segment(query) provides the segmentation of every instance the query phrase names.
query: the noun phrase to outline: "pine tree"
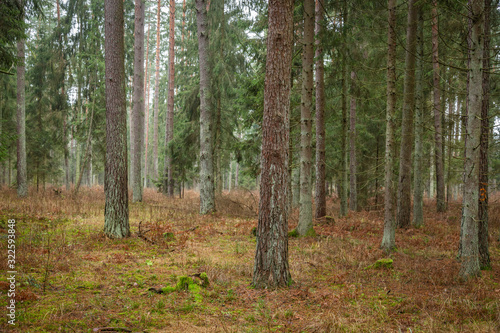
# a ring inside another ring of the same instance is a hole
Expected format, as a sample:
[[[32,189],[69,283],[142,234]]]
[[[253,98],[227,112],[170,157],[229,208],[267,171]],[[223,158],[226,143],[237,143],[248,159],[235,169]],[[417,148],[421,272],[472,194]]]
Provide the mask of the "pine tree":
[[[197,16],[198,41],[200,84],[200,214],[208,214],[215,211],[214,173],[213,170],[213,158],[212,113],[209,101],[210,87],[210,81],[208,60],[209,52],[209,39],[207,27],[207,6],[205,0],[195,0]]]
[[[399,227],[405,228],[410,225],[411,203],[411,163],[413,140],[413,123],[415,103],[415,74],[416,52],[416,34],[419,8],[415,0],[408,1],[408,19],[406,49],[404,89],[403,110],[401,133],[402,133],[400,152],[400,161],[397,204],[397,223]]]
[[[470,36],[469,40],[470,44],[469,49],[469,78],[467,102],[468,102],[468,111],[466,133],[464,176],[464,187],[460,244],[460,251],[461,267],[459,275],[463,281],[480,274],[478,227],[479,172],[480,160],[480,149],[476,149],[480,146],[481,130],[481,121],[480,117],[482,106],[482,66],[483,46],[484,20],[484,2],[481,0],[469,0],[469,18]]]
[[[288,201],[287,197],[289,181],[288,167],[289,141],[290,91],[290,85],[293,42],[293,2],[289,0],[269,0],[269,24],[267,42],[266,78],[264,93],[264,109],[262,129],[261,178],[257,243],[252,284],[257,288],[272,288],[289,286],[291,282],[288,259]]]
[[[297,230],[300,235],[315,235],[312,222],[312,204],[311,181],[312,157],[312,104],[313,80],[314,48],[313,50],[314,38],[315,4],[314,0],[304,0],[304,31],[303,42],[302,65],[302,80],[301,103],[301,141],[300,164],[300,207],[299,220]]]
[[[111,238],[121,238],[130,236],[129,218],[128,214],[127,147],[126,118],[125,74],[124,65],[124,17],[123,0],[105,0],[105,36],[106,100],[106,155],[105,178],[105,218],[104,233]]]
[[[135,24],[134,33],[135,37],[134,42],[134,67],[133,90],[133,102],[132,119],[133,139],[131,143],[133,172],[132,176],[133,202],[141,202],[143,199],[142,172],[141,162],[142,158],[144,134],[144,29],[145,5],[142,0],[135,0]]]
[[[25,109],[25,40],[21,37],[17,43],[17,55],[18,59],[17,68],[17,135],[18,139],[17,144],[17,195],[20,197],[24,197],[28,195],[27,172],[26,149],[26,133],[25,124],[26,124]],[[19,8],[23,8],[25,3],[21,0],[18,0]],[[24,13],[22,14],[22,20],[24,20]]]

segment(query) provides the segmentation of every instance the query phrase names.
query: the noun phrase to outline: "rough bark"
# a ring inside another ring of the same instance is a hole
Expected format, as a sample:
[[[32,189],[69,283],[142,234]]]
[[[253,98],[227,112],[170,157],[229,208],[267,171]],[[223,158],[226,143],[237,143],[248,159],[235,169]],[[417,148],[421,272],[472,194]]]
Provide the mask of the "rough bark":
[[[412,158],[413,136],[413,126],[415,102],[415,74],[416,52],[416,36],[418,12],[418,8],[416,4],[416,0],[409,0],[408,7],[408,19],[406,49],[404,91],[402,125],[401,132],[400,161],[397,205],[397,223],[399,227],[406,228],[411,224],[411,174]]]
[[[26,145],[26,136],[25,123],[26,123],[25,110],[25,43],[24,39],[20,39],[17,43],[18,60],[17,69],[17,193],[18,197],[24,197],[28,195],[27,172]],[[23,8],[23,1],[19,0],[20,8]]]
[[[302,60],[302,76],[301,99],[301,142],[300,165],[300,201],[299,220],[297,230],[300,235],[315,235],[312,222],[312,197],[311,180],[312,158],[312,105],[313,83],[314,47],[314,29],[315,5],[314,0],[304,0],[304,28]]]
[[[257,288],[272,288],[288,286],[291,282],[288,259],[288,201],[287,196],[289,183],[288,177],[289,131],[291,66],[293,43],[293,0],[269,0],[269,26],[267,46],[266,75],[264,93],[264,109],[262,129],[261,178],[259,212],[258,232],[253,279],[252,284]]]
[[[158,1],[157,16],[157,24],[156,51],[155,86],[154,106],[153,125],[153,176],[155,181],[158,181],[159,176],[158,163],[158,133],[159,125],[158,127],[159,107],[159,92],[160,70],[159,72],[160,64],[160,39],[161,7],[161,0],[157,0]]]
[[[346,49],[347,45],[346,29],[343,28],[342,36],[343,44],[341,54],[342,52],[342,85],[341,108],[342,117],[341,140],[341,154],[340,163],[341,165],[340,170],[341,174],[340,189],[340,211],[339,215],[342,217],[347,215],[348,207],[348,169],[347,146],[348,127],[347,122],[347,53]],[[347,9],[345,5],[344,6],[342,15],[343,25],[345,25],[347,20]]]
[[[150,28],[150,23],[148,23],[148,29],[146,42],[145,65],[145,80],[144,85],[145,89],[144,93],[145,105],[145,131],[144,148],[145,152],[144,165],[144,188],[148,187],[148,155],[149,133],[149,69],[148,71],[149,63],[148,59],[149,55],[149,50]]]
[[[316,50],[315,54],[316,64],[316,125],[316,165],[315,200],[315,217],[320,218],[326,216],[326,166],[325,162],[326,158],[325,139],[325,95],[324,74],[323,51],[321,40],[324,10],[321,0],[316,0],[315,9],[315,20]]]
[[[144,141],[144,64],[144,29],[145,5],[142,0],[135,0],[135,27],[134,33],[135,37],[134,44],[134,65],[133,88],[133,105],[131,126],[133,130],[133,135],[131,139],[132,150],[132,174],[133,202],[142,202],[143,198],[142,173],[142,167],[141,165]]]
[[[412,222],[413,226],[418,228],[423,225],[423,194],[424,190],[422,168],[423,170],[423,146],[424,124],[424,108],[423,75],[423,59],[424,55],[423,50],[423,18],[422,11],[419,11],[417,29],[417,52],[416,87],[415,126],[415,143],[414,166],[414,192],[413,218]]]
[[[481,269],[491,269],[491,264],[490,260],[488,236],[488,183],[488,152],[489,136],[490,132],[489,127],[489,96],[490,86],[489,82],[490,54],[490,35],[491,31],[490,26],[491,0],[485,0],[484,17],[484,31],[483,62],[482,85],[483,96],[481,112],[481,136],[480,141],[479,184],[478,220],[479,224],[479,257]]]
[[[128,204],[127,142],[126,113],[125,75],[124,64],[124,6],[122,0],[105,0],[105,75],[106,105],[106,147],[105,180],[104,190],[105,194],[105,214],[104,233],[111,238],[121,238],[130,236]]]
[[[460,244],[460,250],[461,267],[459,276],[463,281],[480,274],[478,234],[478,213],[479,181],[480,149],[476,149],[480,146],[481,131],[482,87],[482,68],[484,4],[483,0],[469,0],[470,40],[470,45],[469,52],[470,56],[469,67],[468,104],[468,111],[466,133],[464,176],[464,187]]]
[[[439,37],[438,24],[437,0],[433,0],[432,15],[432,52],[433,74],[433,106],[435,135],[435,145],[434,147],[436,175],[436,206],[437,212],[443,212],[446,210],[444,178],[443,153],[442,124],[441,102],[440,89],[440,75],[439,62],[438,41]]]
[[[213,147],[212,124],[212,113],[209,102],[209,91],[210,83],[208,57],[209,53],[209,39],[207,27],[207,6],[205,0],[196,0],[198,48],[199,54],[200,78],[200,214],[208,214],[215,211],[215,196],[214,185],[213,162]]]
[[[356,74],[353,70],[351,73],[351,91],[350,110],[350,114],[349,118],[350,122],[349,127],[349,141],[350,147],[349,151],[350,159],[349,157],[350,169],[350,187],[349,206],[350,210],[355,211],[357,210],[357,181],[356,148],[356,84]]]
[[[173,197],[174,183],[173,177],[172,156],[171,150],[169,146],[173,138],[173,133],[174,123],[173,125],[174,116],[175,70],[175,55],[174,51],[175,41],[175,0],[170,0],[170,5],[169,9],[170,13],[169,22],[169,70],[168,91],[167,110],[166,133],[166,151],[165,174],[167,181],[165,189],[168,193],[168,196]]]
[[[396,25],[396,0],[388,0],[388,39],[387,68],[387,95],[386,118],[385,166],[385,173],[384,182],[385,186],[384,195],[384,232],[381,247],[388,252],[396,248],[395,241],[395,232],[396,226],[394,204],[394,172],[393,168],[394,158],[394,141],[395,119],[396,95],[396,35],[395,31]]]

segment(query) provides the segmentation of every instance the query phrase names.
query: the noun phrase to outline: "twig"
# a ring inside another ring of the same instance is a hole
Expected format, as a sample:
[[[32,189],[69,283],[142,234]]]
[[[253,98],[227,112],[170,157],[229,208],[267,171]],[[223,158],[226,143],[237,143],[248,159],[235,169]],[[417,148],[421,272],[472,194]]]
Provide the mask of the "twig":
[[[96,328],[92,331],[97,332],[131,332],[133,331],[127,328],[117,327],[104,327],[102,328]]]
[[[150,243],[151,244],[155,244],[154,241],[151,240],[146,237],[145,236],[144,234],[150,231],[150,229],[143,232],[141,230],[141,226],[142,222],[143,221],[139,222],[138,231],[138,237]]]

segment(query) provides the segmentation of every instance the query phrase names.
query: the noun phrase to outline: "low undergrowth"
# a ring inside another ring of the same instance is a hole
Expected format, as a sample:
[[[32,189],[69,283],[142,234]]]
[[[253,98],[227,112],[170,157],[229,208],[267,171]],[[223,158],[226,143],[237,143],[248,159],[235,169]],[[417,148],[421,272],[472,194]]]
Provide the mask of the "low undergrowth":
[[[7,273],[7,220],[16,218],[16,268],[17,272],[16,299],[16,326],[8,325],[6,313],[0,316],[0,329],[15,332],[98,332],[104,328],[121,328],[136,332],[467,332],[500,332],[500,251],[498,237],[500,210],[495,202],[490,210],[492,271],[483,271],[481,277],[464,283],[458,280],[459,263],[456,259],[459,235],[460,205],[452,203],[447,213],[435,214],[433,202],[426,202],[425,226],[419,229],[398,230],[396,237],[398,250],[389,256],[379,249],[383,228],[383,211],[352,212],[345,218],[337,218],[335,202],[329,200],[328,215],[336,218],[315,225],[316,237],[289,238],[290,268],[294,284],[285,290],[254,290],[251,285],[256,238],[252,231],[257,223],[255,194],[245,192],[226,194],[218,199],[220,212],[207,216],[198,215],[198,197],[187,191],[185,199],[167,198],[152,191],[145,191],[145,203],[130,204],[131,237],[123,240],[108,240],[102,232],[104,199],[102,188],[84,189],[78,198],[49,191],[44,194],[31,193],[28,199],[17,199],[14,190],[4,189],[0,195],[0,269]],[[8,284],[5,279],[0,282],[0,306],[6,310]],[[296,227],[297,211],[290,217],[290,232]]]

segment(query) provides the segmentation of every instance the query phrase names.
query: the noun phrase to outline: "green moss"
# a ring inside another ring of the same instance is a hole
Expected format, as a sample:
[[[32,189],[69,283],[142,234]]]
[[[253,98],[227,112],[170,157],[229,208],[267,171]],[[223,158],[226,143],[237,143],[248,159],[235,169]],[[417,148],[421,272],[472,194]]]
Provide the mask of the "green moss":
[[[367,267],[364,269],[371,269],[369,268],[378,269],[392,269],[393,267],[393,260],[389,258],[384,258],[376,261],[374,264]]]
[[[300,236],[297,230],[298,229],[294,229],[288,233],[288,237],[291,238],[296,238]]]
[[[175,236],[174,233],[170,232],[166,232],[163,234],[163,238],[167,241],[173,241],[175,240]]]
[[[189,285],[193,283],[193,281],[190,277],[186,276],[180,276],[178,279],[178,281],[176,286],[176,290],[187,290],[189,289]]]
[[[201,278],[202,282],[201,286],[204,287],[208,287],[210,283],[209,284],[209,280],[207,274],[204,272],[203,271],[200,275],[200,280]]]

